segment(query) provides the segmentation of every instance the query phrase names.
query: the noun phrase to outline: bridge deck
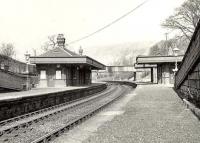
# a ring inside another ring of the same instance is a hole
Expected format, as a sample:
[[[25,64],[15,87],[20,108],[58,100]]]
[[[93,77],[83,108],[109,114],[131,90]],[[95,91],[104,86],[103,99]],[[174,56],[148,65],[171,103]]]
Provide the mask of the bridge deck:
[[[56,143],[64,141],[69,142],[79,142],[83,141],[85,143],[108,143],[112,142],[119,143],[133,143],[131,142],[140,143],[154,143],[163,142],[186,143],[190,142],[195,143],[199,143],[200,137],[200,124],[198,119],[193,115],[191,111],[187,109],[181,100],[173,90],[172,88],[160,85],[139,85],[136,90],[127,95],[121,99],[116,103],[96,116],[90,119],[81,125],[76,129],[75,129],[55,140]]]

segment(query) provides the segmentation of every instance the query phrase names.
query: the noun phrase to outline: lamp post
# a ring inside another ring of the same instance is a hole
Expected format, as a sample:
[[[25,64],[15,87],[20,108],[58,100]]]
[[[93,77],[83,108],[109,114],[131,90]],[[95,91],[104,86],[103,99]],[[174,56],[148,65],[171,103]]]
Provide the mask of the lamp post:
[[[26,79],[27,77],[26,82],[26,90],[30,89],[29,88],[29,79],[28,81],[29,75],[29,71],[28,66],[30,55],[28,52],[28,50],[25,54],[26,66],[26,75],[27,75]]]
[[[173,69],[174,73],[175,74],[178,70],[177,58],[179,49],[175,46],[175,48],[173,50],[175,58],[175,69]]]

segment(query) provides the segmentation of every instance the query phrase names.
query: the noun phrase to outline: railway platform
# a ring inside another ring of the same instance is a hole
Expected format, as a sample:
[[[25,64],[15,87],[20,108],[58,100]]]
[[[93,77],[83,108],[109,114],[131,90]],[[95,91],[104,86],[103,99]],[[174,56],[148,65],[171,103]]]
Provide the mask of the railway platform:
[[[59,87],[54,87],[50,88],[52,87],[40,88],[32,88],[31,90],[25,91],[17,91],[4,93],[0,93],[0,101],[5,101],[3,100],[9,101],[7,100],[12,100],[20,98],[28,97],[32,97],[36,96],[35,97],[39,96],[43,94],[49,94],[61,92],[68,91],[72,91],[74,90],[87,88],[100,85],[100,84],[104,84],[102,83],[94,83],[90,85],[80,86],[75,86]]]
[[[186,143],[190,142],[194,143],[198,143],[200,139],[200,123],[196,116],[188,109],[186,107],[178,96],[171,87],[168,87],[160,85],[138,85],[136,89],[132,91],[113,104],[96,115],[75,128],[57,138],[52,142],[57,143],[68,143],[66,142],[75,143],[118,143],[175,143]]]
[[[47,94],[60,92],[65,91],[79,89],[86,88],[90,86],[68,86],[70,87],[54,88],[34,88],[30,90],[26,91],[12,92],[4,93],[0,93],[0,101],[5,100],[11,100],[13,99],[26,97],[33,96],[38,96],[42,94]]]
[[[104,90],[108,86],[104,83],[93,83],[93,84],[86,86],[81,86],[61,88],[38,88],[31,90],[27,91],[15,92],[4,93],[0,93],[0,121],[5,120],[26,114],[32,112],[33,112],[53,106],[79,99],[99,92]]]

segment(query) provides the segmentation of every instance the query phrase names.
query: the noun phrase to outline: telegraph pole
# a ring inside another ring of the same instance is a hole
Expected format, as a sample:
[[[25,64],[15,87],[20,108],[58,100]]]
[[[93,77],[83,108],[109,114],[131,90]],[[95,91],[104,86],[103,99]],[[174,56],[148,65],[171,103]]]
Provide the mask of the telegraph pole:
[[[168,33],[165,33],[166,41],[168,40]]]
[[[169,51],[168,42],[168,33],[166,31],[165,36],[166,40],[165,38],[166,41],[165,42],[165,51],[167,55],[169,55]]]

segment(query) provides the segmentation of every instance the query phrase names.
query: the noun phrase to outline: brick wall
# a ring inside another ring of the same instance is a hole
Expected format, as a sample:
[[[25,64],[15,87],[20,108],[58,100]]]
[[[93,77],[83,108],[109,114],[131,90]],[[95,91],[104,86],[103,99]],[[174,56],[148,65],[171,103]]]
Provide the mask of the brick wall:
[[[23,84],[25,84],[25,78],[21,77],[18,75],[11,73],[0,70],[0,87],[6,88],[13,89],[21,90],[23,88]]]

